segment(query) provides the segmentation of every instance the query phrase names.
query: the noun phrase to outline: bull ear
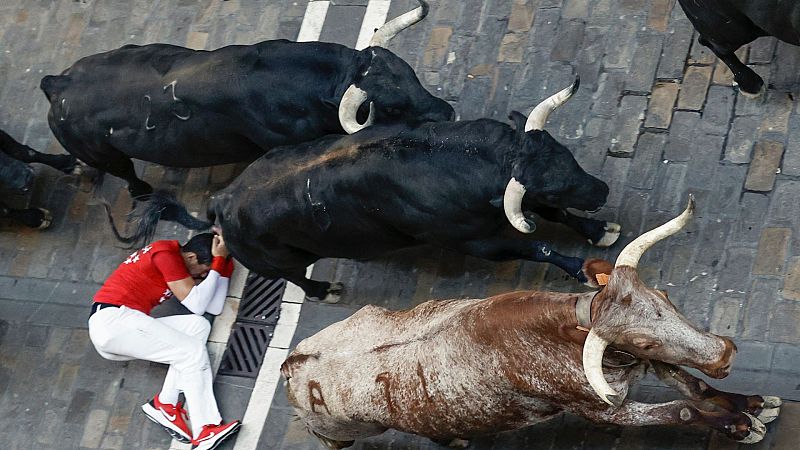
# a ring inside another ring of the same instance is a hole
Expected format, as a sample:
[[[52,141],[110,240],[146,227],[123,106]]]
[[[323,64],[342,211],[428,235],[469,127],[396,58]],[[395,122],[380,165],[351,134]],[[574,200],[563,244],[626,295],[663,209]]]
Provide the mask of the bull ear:
[[[489,201],[491,205],[497,208],[502,208],[503,206],[503,196],[498,196]]]
[[[527,117],[518,111],[512,111],[508,117],[512,122],[516,131],[524,131],[526,120],[527,122]]]

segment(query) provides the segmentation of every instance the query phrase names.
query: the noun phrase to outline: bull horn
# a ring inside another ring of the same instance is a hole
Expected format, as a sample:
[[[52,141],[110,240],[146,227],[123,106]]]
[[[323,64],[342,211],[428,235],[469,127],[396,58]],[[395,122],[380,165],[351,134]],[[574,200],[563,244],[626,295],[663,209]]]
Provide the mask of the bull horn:
[[[348,134],[352,134],[373,124],[374,120],[374,104],[370,102],[369,116],[364,124],[358,123],[356,116],[359,108],[367,100],[367,92],[351,84],[346,91],[341,99],[338,111],[339,120],[342,127]]]
[[[524,186],[512,177],[508,183],[504,193],[503,204],[505,214],[511,224],[518,230],[523,233],[531,233],[535,230],[535,226],[531,226],[531,223],[527,220],[522,212],[522,201],[526,191]]]
[[[525,127],[525,132],[533,130],[543,130],[550,113],[563,104],[577,91],[580,84],[580,77],[576,76],[575,80],[571,85],[546,99],[536,106],[529,115]]]
[[[382,47],[386,47],[389,41],[400,32],[406,28],[420,21],[427,16],[429,8],[428,4],[422,0],[418,0],[420,7],[406,13],[386,23],[376,31],[370,41],[369,46]]]
[[[625,247],[620,253],[615,263],[615,267],[625,266],[629,266],[635,269],[642,255],[653,245],[659,241],[676,233],[686,225],[693,215],[695,204],[694,196],[690,193],[688,204],[683,213],[677,217],[662,225],[639,236]]]
[[[592,388],[604,402],[612,406],[620,407],[624,399],[609,385],[604,376],[602,366],[603,354],[609,342],[598,335],[593,328],[588,334],[584,344],[582,357],[583,361],[583,369],[586,377]]]

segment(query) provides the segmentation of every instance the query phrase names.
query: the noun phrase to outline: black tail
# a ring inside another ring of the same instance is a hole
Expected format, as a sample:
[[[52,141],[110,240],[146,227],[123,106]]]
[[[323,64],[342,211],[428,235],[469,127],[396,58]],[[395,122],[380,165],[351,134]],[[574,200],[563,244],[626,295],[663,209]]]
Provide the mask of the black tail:
[[[103,202],[113,233],[119,241],[131,244],[145,243],[153,239],[158,222],[162,220],[177,222],[187,228],[194,230],[204,230],[211,227],[213,223],[200,220],[191,216],[183,205],[171,194],[164,191],[156,191],[149,195],[148,201],[138,202],[135,208],[128,216],[128,221],[136,224],[132,235],[127,237],[120,234],[110,213],[110,207],[107,202]]]

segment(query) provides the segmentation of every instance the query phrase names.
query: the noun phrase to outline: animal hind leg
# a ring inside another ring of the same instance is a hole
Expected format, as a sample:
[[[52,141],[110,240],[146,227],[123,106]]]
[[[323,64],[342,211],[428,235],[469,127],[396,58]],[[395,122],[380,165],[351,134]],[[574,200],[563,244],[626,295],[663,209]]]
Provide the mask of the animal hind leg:
[[[343,284],[339,282],[328,282],[312,280],[305,276],[305,270],[300,270],[283,275],[285,279],[300,287],[304,292],[307,299],[312,300],[322,301],[326,303],[336,303],[339,301],[344,289]]]
[[[600,247],[608,247],[617,241],[620,235],[621,229],[620,225],[616,223],[603,221],[590,218],[585,218],[574,215],[565,210],[547,207],[539,207],[532,210],[537,214],[546,220],[558,223],[563,223],[588,239],[590,244]]]
[[[78,161],[74,156],[67,154],[52,155],[38,152],[27,146],[18,142],[2,130],[0,130],[0,150],[12,157],[20,161],[27,163],[39,163],[51,166],[65,173],[71,174],[79,169]]]
[[[136,174],[132,160],[122,153],[110,147],[105,147],[101,153],[103,160],[83,160],[88,164],[124,180],[128,183],[128,191],[133,199],[146,200],[148,195],[152,193],[153,189],[150,185],[139,178]]]
[[[652,365],[657,376],[666,384],[676,389],[684,395],[693,400],[710,402],[728,411],[735,412],[745,412],[754,416],[764,423],[769,423],[778,417],[782,402],[780,398],[774,396],[746,395],[721,391],[712,387],[702,380],[693,376],[684,370],[677,366],[653,360]]]
[[[721,60],[726,64],[731,71],[735,80],[739,87],[742,94],[748,97],[757,97],[763,94],[765,90],[765,85],[763,79],[750,68],[741,62],[738,58],[735,53],[736,48],[733,49],[718,45],[716,45],[701,35],[698,39],[699,43],[707,47]]]
[[[706,411],[700,408],[700,403],[690,400],[680,400],[666,403],[652,404],[646,404],[629,400],[625,400],[619,408],[608,408],[596,409],[586,408],[575,412],[593,421],[629,426],[668,425],[703,425],[714,429],[741,443],[755,443],[762,440],[766,432],[766,428],[760,420],[745,412],[732,412],[728,411],[716,412]]]

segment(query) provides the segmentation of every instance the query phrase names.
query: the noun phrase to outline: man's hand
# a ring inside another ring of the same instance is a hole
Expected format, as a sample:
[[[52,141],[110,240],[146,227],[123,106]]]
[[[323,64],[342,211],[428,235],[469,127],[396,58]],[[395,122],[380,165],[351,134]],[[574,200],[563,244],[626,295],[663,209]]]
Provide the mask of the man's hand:
[[[224,239],[221,234],[213,236],[213,239],[211,249],[212,256],[218,256],[226,258],[229,256],[229,252],[225,244]]]

